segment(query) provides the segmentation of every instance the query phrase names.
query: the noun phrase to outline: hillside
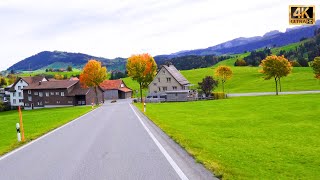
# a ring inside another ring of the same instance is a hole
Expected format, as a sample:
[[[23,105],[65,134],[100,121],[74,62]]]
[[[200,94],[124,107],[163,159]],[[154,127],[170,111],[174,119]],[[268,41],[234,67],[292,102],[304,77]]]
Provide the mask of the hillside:
[[[51,68],[65,68],[69,65],[70,65],[77,68],[82,68],[85,63],[90,59],[95,59],[100,61],[105,65],[107,66],[108,70],[114,70],[116,69],[124,71],[126,60],[127,59],[121,58],[110,59],[99,57],[97,57],[85,54],[79,53],[73,53],[57,51],[49,52],[51,51],[44,51],[37,54],[20,61],[12,66],[8,68],[8,70],[23,71],[30,70],[32,71],[40,69]]]
[[[262,36],[249,37],[249,38],[242,37],[231,40],[217,45],[202,49],[186,50],[170,54],[171,55],[161,55],[160,58],[164,57],[169,58],[188,55],[201,55],[218,54],[216,55],[223,54],[235,54],[242,53],[245,51],[250,51],[261,48],[266,47],[280,47],[289,44],[297,42],[304,38],[309,38],[313,36],[316,29],[320,27],[320,20],[317,20],[315,25],[311,26],[302,26],[298,28],[289,28],[284,32],[280,32],[276,30],[269,32]]]

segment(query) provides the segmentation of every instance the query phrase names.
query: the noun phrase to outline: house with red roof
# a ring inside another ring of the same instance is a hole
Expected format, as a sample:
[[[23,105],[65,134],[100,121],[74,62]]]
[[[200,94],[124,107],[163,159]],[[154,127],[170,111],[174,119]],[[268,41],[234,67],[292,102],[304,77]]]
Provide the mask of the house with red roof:
[[[131,98],[132,96],[132,90],[126,86],[124,82],[120,79],[116,80],[106,80],[101,83],[100,86],[104,91],[104,99],[124,99]]]

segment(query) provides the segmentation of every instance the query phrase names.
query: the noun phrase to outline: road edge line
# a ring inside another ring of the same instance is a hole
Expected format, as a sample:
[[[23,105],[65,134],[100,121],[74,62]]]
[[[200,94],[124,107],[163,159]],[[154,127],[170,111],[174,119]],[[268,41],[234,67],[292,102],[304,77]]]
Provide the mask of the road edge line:
[[[11,155],[12,155],[17,152],[25,148],[42,139],[59,130],[73,123],[79,119],[86,116],[87,115],[95,111],[101,107],[103,106],[101,106],[97,108],[93,110],[92,110],[89,112],[80,116],[81,117],[78,117],[67,123],[51,131],[50,131],[47,133],[35,139],[30,142],[26,143],[26,144],[11,151],[7,153],[2,156],[0,156],[0,161],[3,160]]]
[[[134,113],[138,118],[140,122],[151,138],[157,146],[161,152],[162,153],[173,168],[181,179],[184,180],[189,180],[180,168],[168,153],[160,143],[155,137],[150,130],[145,124],[143,121],[132,106],[133,105],[129,104]]]

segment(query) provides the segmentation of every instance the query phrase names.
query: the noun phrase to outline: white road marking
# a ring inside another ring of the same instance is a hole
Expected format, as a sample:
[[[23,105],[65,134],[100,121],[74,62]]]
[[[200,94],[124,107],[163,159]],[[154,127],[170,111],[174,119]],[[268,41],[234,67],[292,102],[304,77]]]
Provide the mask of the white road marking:
[[[67,126],[72,124],[73,123],[77,120],[90,114],[96,110],[100,108],[97,108],[93,110],[73,120],[64,125],[57,128],[42,136],[16,149],[2,156],[0,156],[0,161],[19,151],[25,148],[42,139],[59,130]]]
[[[134,109],[131,104],[129,104],[131,108],[135,114],[138,118],[140,122],[149,135],[155,143],[165,157],[176,172],[182,180],[189,180],[183,172],[175,162],[164,148],[155,137],[139,116]]]

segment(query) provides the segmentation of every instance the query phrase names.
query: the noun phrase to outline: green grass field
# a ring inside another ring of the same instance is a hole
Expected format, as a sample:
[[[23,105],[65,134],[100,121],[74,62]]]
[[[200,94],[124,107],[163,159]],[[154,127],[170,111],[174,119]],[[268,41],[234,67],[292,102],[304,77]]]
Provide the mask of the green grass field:
[[[92,106],[82,106],[80,107],[69,107],[46,109],[42,109],[26,111],[22,111],[26,142],[30,141],[74,119],[90,111]],[[1,155],[23,144],[17,142],[17,138],[15,126],[18,121],[19,123],[19,116],[17,111],[13,110],[12,111],[0,112],[0,155]]]
[[[175,103],[147,104],[147,116],[166,132],[167,134],[180,144],[201,163],[224,179],[319,179],[320,175],[320,123],[319,119],[320,107],[320,94],[312,95],[296,95],[276,96],[242,97],[220,100],[179,103]]]
[[[50,75],[54,76],[56,74],[63,75],[67,75],[68,78],[72,77],[70,76],[75,76],[80,74],[81,70],[73,68],[73,71],[69,72],[45,72],[45,70],[29,71],[25,71],[22,73],[17,75],[21,77],[35,76],[41,74],[46,75]]]
[[[227,93],[234,93],[257,92],[271,92],[275,91],[275,84],[273,80],[264,80],[263,75],[258,71],[262,68],[258,67],[235,67],[234,63],[237,58],[241,58],[248,54],[241,54],[236,57],[220,62],[213,67],[181,71],[182,74],[188,79],[191,84],[194,84],[193,89],[197,87],[198,82],[202,81],[205,76],[213,76],[215,68],[220,65],[226,65],[231,67],[233,72],[233,76],[231,80],[227,81],[225,86]],[[282,91],[290,91],[313,90],[320,90],[320,81],[315,78],[311,67],[294,67],[292,73],[285,77],[281,79]],[[139,88],[138,84],[129,77],[123,79],[127,86],[137,91]],[[214,91],[222,91],[221,85]],[[144,97],[147,93],[147,90],[144,90]]]

